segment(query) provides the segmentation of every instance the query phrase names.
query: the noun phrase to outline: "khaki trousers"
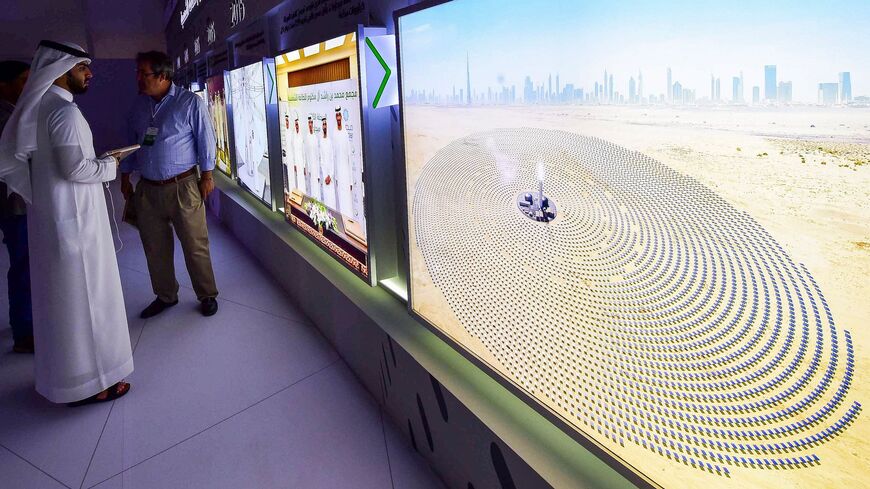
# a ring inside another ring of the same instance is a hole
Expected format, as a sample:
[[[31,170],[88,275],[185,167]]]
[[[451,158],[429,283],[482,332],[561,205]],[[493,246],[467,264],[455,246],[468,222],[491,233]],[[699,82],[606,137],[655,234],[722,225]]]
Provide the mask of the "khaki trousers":
[[[209,250],[209,242],[204,203],[201,196],[196,175],[191,175],[176,182],[165,185],[154,185],[140,179],[133,196],[141,240],[143,244],[154,293],[164,302],[175,302],[178,298],[179,285],[175,277],[173,228],[181,244],[187,269],[198,300],[218,296]]]

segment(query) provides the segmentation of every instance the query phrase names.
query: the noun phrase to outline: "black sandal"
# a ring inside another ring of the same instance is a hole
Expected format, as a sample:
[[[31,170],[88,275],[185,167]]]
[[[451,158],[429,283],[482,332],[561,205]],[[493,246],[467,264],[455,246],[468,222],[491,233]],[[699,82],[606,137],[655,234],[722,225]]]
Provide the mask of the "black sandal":
[[[79,401],[71,402],[66,405],[69,407],[77,407],[92,404],[112,401],[124,396],[131,390],[131,384],[124,382],[118,382],[109,388],[106,397],[102,399],[98,397],[102,392],[95,395]]]

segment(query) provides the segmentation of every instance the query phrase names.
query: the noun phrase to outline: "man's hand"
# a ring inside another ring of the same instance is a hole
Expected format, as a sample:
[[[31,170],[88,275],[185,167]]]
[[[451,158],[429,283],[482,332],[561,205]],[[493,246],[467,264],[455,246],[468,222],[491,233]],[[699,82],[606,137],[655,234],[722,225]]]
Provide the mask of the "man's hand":
[[[121,191],[126,201],[130,199],[134,192],[133,186],[130,180],[130,173],[121,173]]]
[[[212,171],[203,171],[199,183],[199,188],[203,201],[207,198],[214,189],[214,182],[212,174]]]

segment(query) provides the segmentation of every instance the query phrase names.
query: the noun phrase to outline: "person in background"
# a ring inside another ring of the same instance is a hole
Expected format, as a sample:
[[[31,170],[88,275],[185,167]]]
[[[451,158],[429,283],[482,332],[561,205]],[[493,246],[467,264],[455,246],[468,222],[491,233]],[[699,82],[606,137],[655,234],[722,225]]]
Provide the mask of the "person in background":
[[[116,178],[119,155],[96,157],[90,126],[73,100],[75,95],[86,93],[93,75],[90,68],[91,56],[75,44],[41,40],[33,62],[32,71],[0,139],[0,177],[29,204],[28,220],[35,344],[39,344],[34,363],[36,390],[50,401],[74,406],[114,400],[128,393],[131,385],[121,380],[134,370],[126,312],[103,185]]]
[[[126,200],[131,199],[137,214],[138,226],[156,299],[140,313],[140,318],[150,318],[178,303],[179,285],[175,277],[173,228],[181,244],[187,269],[203,315],[212,316],[219,310],[216,298],[218,293],[211,261],[204,201],[214,189],[213,174],[216,157],[215,134],[208,111],[202,99],[191,92],[175,85],[171,80],[174,72],[171,60],[164,52],[151,51],[137,54],[137,85],[141,95],[135,103],[129,118],[133,140],[143,146],[122,163],[122,192]],[[141,177],[134,191],[130,176],[135,170]]]
[[[345,215],[354,217],[353,200],[353,186],[350,143],[348,133],[343,123],[342,110],[340,106],[335,108],[336,129],[331,136],[334,142],[334,151],[335,160],[334,169],[336,177],[336,181],[337,205],[336,210]]]
[[[294,122],[294,128],[291,134],[292,150],[292,156],[293,169],[296,179],[296,188],[307,194],[309,191],[306,180],[307,171],[305,166],[304,151],[303,135],[300,129],[299,118],[297,113]],[[303,174],[300,177],[300,167]]]
[[[307,120],[308,128],[308,132],[305,137],[304,142],[304,153],[305,159],[304,164],[306,185],[309,196],[319,201],[322,200],[320,188],[320,170],[318,138],[314,131],[314,123],[313,119],[310,115]]]
[[[12,331],[14,344],[13,351],[17,353],[34,353],[29,260],[27,234],[27,222],[25,201],[18,194],[8,192],[6,184],[0,181],[0,229],[9,254],[10,266],[8,273],[9,320]],[[30,65],[22,61],[0,61],[0,134],[7,123],[22,92],[30,71]]]
[[[327,117],[321,119],[322,124],[321,137],[322,138],[319,142],[320,168],[320,183],[322,201],[329,209],[336,209],[336,195],[334,181],[334,163],[332,142],[329,138],[327,123]]]

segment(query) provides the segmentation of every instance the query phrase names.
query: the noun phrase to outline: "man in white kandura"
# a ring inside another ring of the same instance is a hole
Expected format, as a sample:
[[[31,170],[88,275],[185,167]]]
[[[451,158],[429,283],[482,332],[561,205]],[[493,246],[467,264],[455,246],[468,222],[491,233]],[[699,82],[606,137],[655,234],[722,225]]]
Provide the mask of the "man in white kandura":
[[[130,385],[121,380],[133,372],[133,362],[123,295],[102,183],[116,179],[118,160],[116,155],[96,158],[90,127],[73,100],[73,95],[86,92],[91,76],[89,55],[75,44],[41,41],[35,56],[30,77],[0,140],[0,177],[30,204],[28,218],[32,280],[33,324],[36,345],[35,362],[36,390],[50,401],[74,406],[117,399],[129,391]]]
[[[293,171],[291,137],[292,129],[291,130],[289,114],[286,110],[286,102],[279,102],[279,113],[284,115],[280,117],[282,120],[281,140],[282,156],[282,161],[284,165],[284,173],[286,181],[286,187],[290,190],[297,188],[297,182]]]
[[[336,130],[331,136],[333,140],[334,148],[337,201],[337,210],[341,213],[347,216],[352,216],[352,171],[350,159],[351,158],[349,137],[343,123],[341,108],[340,106],[335,109],[336,126]]]
[[[332,143],[328,137],[327,124],[327,119],[325,116],[322,120],[322,126],[321,139],[319,143],[320,159],[320,177],[322,198],[322,202],[329,208],[336,209],[336,195],[334,181],[334,163]]]
[[[320,189],[320,169],[318,143],[318,137],[314,131],[314,125],[313,118],[308,116],[308,133],[305,137],[305,168],[307,171],[305,178],[308,191],[307,195],[317,200],[322,200]]]
[[[305,177],[307,173],[304,159],[303,136],[300,128],[298,114],[296,114],[294,122],[294,128],[290,132],[290,139],[292,146],[290,155],[297,184],[297,188],[306,194],[310,191],[306,184]]]

